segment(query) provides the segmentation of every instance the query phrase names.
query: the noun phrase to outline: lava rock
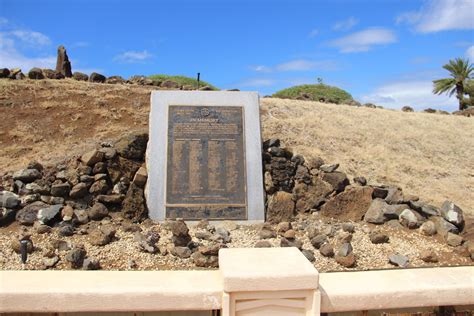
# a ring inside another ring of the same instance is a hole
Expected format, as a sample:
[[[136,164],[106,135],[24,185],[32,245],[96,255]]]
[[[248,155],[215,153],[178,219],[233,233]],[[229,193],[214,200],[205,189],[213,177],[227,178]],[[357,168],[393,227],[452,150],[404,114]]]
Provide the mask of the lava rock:
[[[81,161],[86,164],[86,165],[91,167],[95,165],[97,163],[103,160],[104,156],[104,153],[100,151],[96,150],[93,150],[86,153],[81,156]]]
[[[423,250],[420,254],[420,259],[425,262],[430,263],[436,263],[440,260],[439,259],[435,252],[431,249],[426,249],[428,250]]]
[[[344,191],[345,187],[349,185],[349,180],[346,175],[345,173],[336,171],[334,172],[328,173],[324,173],[322,179],[330,184],[337,193]]]
[[[92,220],[100,220],[107,216],[108,216],[108,211],[107,207],[104,204],[97,202],[87,211],[88,215],[88,218]]]
[[[386,235],[381,233],[375,232],[374,232],[369,235],[369,237],[370,239],[373,244],[377,244],[388,243],[389,239],[390,238]]]
[[[384,212],[387,205],[387,203],[383,200],[379,198],[377,198],[372,201],[368,210],[367,211],[364,216],[364,221],[374,224],[382,224],[386,221],[386,217],[384,216]]]
[[[13,174],[13,180],[19,180],[25,183],[29,183],[35,181],[33,180],[39,179],[42,177],[41,172],[35,169],[23,169],[18,171]]]
[[[280,246],[283,247],[295,247],[301,250],[303,246],[303,244],[300,240],[296,239],[291,240],[286,238],[282,237],[280,242]]]
[[[125,136],[118,140],[114,145],[114,147],[119,155],[127,159],[143,161],[148,141],[148,132],[136,132]]]
[[[302,249],[302,254],[309,260],[307,261],[314,262],[316,259],[313,251],[305,249],[303,251]]]
[[[69,192],[69,196],[74,199],[76,199],[81,198],[87,195],[88,191],[88,187],[86,183],[83,183],[81,182],[72,187],[71,191]]]
[[[72,76],[73,78],[74,79],[78,81],[88,81],[89,77],[88,75],[80,72],[74,72]]]
[[[66,261],[68,261],[73,269],[78,269],[82,267],[83,266],[83,262],[86,255],[86,252],[84,248],[80,246],[78,246],[69,251],[65,257]]]
[[[390,264],[404,268],[408,266],[409,261],[408,257],[398,254],[393,254],[389,256],[389,262]]]
[[[282,191],[278,191],[277,193],[269,197],[267,212],[267,221],[274,223],[278,223],[284,221],[291,221],[294,215],[295,204],[292,198],[292,194]]]
[[[36,68],[32,68],[28,73],[28,78],[31,79],[37,79],[35,80],[43,79],[45,78],[41,69],[34,67]]]
[[[351,254],[353,250],[351,243],[345,243],[341,245],[337,251],[337,256],[340,257],[345,257]]]
[[[21,202],[19,196],[12,192],[6,191],[0,191],[0,208],[5,208],[14,209],[20,206]]]
[[[320,166],[319,169],[320,170],[324,172],[329,173],[336,171],[339,166],[339,164],[324,164]]]
[[[337,263],[344,267],[349,268],[354,267],[356,263],[356,259],[354,255],[352,253],[346,256],[342,256],[336,255],[335,259]]]
[[[122,204],[122,213],[125,218],[130,219],[135,222],[141,221],[147,217],[147,211],[146,204],[144,196],[144,192],[142,188],[133,183],[131,183]]]
[[[255,243],[254,248],[271,248],[272,246],[272,245],[269,241],[265,240],[260,240]]]
[[[106,77],[104,75],[94,72],[89,76],[89,82],[102,83],[104,83],[106,81]]]
[[[419,223],[418,218],[416,215],[415,211],[408,209],[404,209],[406,210],[403,210],[399,217],[399,220],[402,225],[407,227],[411,229],[416,228],[420,226],[420,221]]]
[[[187,247],[179,246],[175,246],[172,250],[172,254],[177,257],[185,259],[191,257],[192,253],[191,249],[190,249]]]
[[[16,221],[20,223],[22,225],[32,225],[36,221],[38,212],[41,209],[46,208],[50,205],[44,203],[40,201],[37,201],[24,207],[24,208],[18,211],[16,215]]]
[[[70,224],[66,224],[59,228],[58,234],[61,236],[70,236],[74,235],[75,231],[74,227]]]
[[[358,221],[362,219],[372,204],[372,193],[373,189],[370,187],[350,187],[332,198],[326,203],[322,207],[320,212],[322,216],[337,218],[341,220],[345,220]]]
[[[463,239],[461,236],[448,232],[446,237],[446,241],[449,246],[456,247],[461,245],[463,241]]]
[[[305,183],[296,183],[293,189],[293,199],[296,200],[296,207],[297,211],[301,213],[310,211],[313,209],[315,209],[325,202],[327,198],[333,191],[333,187],[328,183],[324,181],[318,177],[314,177],[312,181],[312,186]]]
[[[60,213],[60,212],[63,207],[63,205],[52,205],[52,206],[45,208],[40,209],[37,214],[37,218],[41,224],[48,224],[52,222],[55,218],[57,218]]]
[[[326,235],[321,234],[312,238],[310,241],[314,248],[318,249],[324,244],[328,242],[328,239]]]
[[[319,249],[320,253],[325,257],[332,257],[334,256],[334,252],[333,247],[328,243],[324,243]]]
[[[462,209],[457,206],[457,205],[450,201],[445,201],[442,206],[441,209],[441,214],[444,219],[459,228],[462,229],[464,224],[464,218]]]
[[[436,226],[434,222],[429,220],[429,221],[424,222],[420,227],[420,232],[425,235],[427,236],[431,236],[436,234],[437,233]]]
[[[54,183],[51,187],[51,195],[55,197],[65,197],[69,196],[69,191],[70,193],[71,188],[70,184],[66,182],[64,183],[60,182],[58,183]]]
[[[276,238],[277,235],[275,231],[272,226],[266,223],[266,224],[263,225],[259,232],[259,238],[264,239]]]
[[[103,179],[94,182],[89,189],[89,193],[96,195],[101,194],[105,194],[107,193],[109,189],[109,184],[108,186],[107,180]]]
[[[88,257],[84,259],[83,264],[82,266],[84,270],[98,270],[101,268],[100,265],[100,261],[97,259]]]

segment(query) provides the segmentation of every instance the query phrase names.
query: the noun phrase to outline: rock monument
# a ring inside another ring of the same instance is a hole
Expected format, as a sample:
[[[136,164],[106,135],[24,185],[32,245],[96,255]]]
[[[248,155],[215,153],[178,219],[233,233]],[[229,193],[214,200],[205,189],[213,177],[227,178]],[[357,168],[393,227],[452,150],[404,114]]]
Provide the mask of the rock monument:
[[[215,220],[264,221],[264,192],[262,174],[260,122],[258,93],[254,92],[174,91],[154,91],[151,97],[150,127],[147,154],[148,181],[145,194],[150,216],[153,220],[162,221],[166,219],[181,218],[188,220],[198,220],[202,219]]]
[[[66,77],[72,77],[72,73],[71,64],[68,57],[66,50],[64,46],[60,45],[58,48],[57,57],[56,72],[62,74]]]

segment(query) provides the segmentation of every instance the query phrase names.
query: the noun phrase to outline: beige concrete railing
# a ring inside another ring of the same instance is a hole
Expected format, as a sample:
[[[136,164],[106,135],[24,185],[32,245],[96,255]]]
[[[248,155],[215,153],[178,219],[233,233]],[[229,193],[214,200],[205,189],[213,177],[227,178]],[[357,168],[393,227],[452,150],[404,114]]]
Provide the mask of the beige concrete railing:
[[[197,311],[221,310],[221,315],[318,315],[322,312],[333,312],[452,305],[474,305],[474,267],[407,269],[363,272],[319,273],[314,268],[296,248],[271,248],[267,249],[222,249],[219,257],[220,269],[212,271],[132,271],[128,272],[110,271],[0,271],[0,313],[53,312],[63,313],[74,312],[128,312],[195,311],[189,315],[197,315]]]

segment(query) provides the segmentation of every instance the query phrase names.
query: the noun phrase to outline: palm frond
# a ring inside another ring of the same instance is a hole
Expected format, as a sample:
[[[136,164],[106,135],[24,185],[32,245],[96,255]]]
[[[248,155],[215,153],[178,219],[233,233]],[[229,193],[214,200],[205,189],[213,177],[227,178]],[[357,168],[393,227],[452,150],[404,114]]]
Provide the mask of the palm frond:
[[[453,78],[444,78],[446,79],[442,79],[434,80],[433,83],[434,84],[433,91],[434,94],[439,94],[448,93],[450,96],[454,94],[456,90],[456,80]]]

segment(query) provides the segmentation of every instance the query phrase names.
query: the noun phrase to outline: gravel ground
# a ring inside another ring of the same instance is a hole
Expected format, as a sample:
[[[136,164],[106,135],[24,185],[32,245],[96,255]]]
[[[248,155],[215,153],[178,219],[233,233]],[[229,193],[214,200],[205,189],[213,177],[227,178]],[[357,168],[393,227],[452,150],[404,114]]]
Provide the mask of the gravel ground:
[[[395,267],[388,262],[388,256],[395,253],[407,256],[410,262],[408,267],[474,265],[471,260],[456,252],[454,248],[449,246],[437,236],[429,237],[420,234],[417,230],[399,229],[392,228],[386,225],[379,226],[363,223],[354,223],[355,229],[352,240],[353,252],[357,260],[356,266],[352,268],[346,268],[338,264],[334,258],[327,258],[323,256],[311,244],[305,232],[313,226],[324,229],[331,225],[336,236],[328,239],[336,251],[338,243],[337,235],[342,232],[341,223],[330,220],[323,220],[315,214],[298,218],[292,225],[296,232],[296,238],[303,242],[303,248],[314,252],[315,258],[314,266],[321,272],[353,270],[389,269]],[[0,228],[0,270],[34,270],[45,269],[43,263],[44,254],[53,240],[58,239],[68,242],[71,246],[82,244],[87,252],[87,257],[92,257],[99,260],[103,270],[178,270],[201,269],[196,267],[191,259],[182,259],[169,254],[151,254],[140,251],[134,238],[134,233],[124,231],[122,220],[115,213],[112,219],[89,223],[88,230],[94,229],[100,225],[112,223],[117,229],[116,238],[110,243],[104,246],[93,246],[88,241],[88,235],[77,233],[70,237],[62,237],[58,235],[56,227],[49,233],[38,235],[33,227],[28,228],[31,233],[35,249],[29,256],[26,264],[21,263],[20,256],[13,251],[11,245],[11,236],[22,228],[16,224],[6,227]],[[222,226],[229,230],[232,241],[226,245],[231,248],[248,247],[253,247],[259,239],[259,232],[261,225],[241,226],[231,222],[223,222],[214,226]],[[148,221],[139,225],[144,233],[150,230],[157,231],[161,236],[158,246],[162,249],[171,249],[171,232],[163,225],[154,224]],[[369,232],[375,229],[389,236],[389,243],[381,244],[372,244],[369,238]],[[420,258],[420,252],[427,249],[432,249],[439,257],[439,263],[425,263]],[[67,251],[56,252],[60,259],[54,269],[63,270],[72,269],[65,259]],[[209,242],[195,238],[196,228],[191,226],[190,233],[194,241],[204,244]],[[267,240],[275,247],[280,247],[281,236]]]

